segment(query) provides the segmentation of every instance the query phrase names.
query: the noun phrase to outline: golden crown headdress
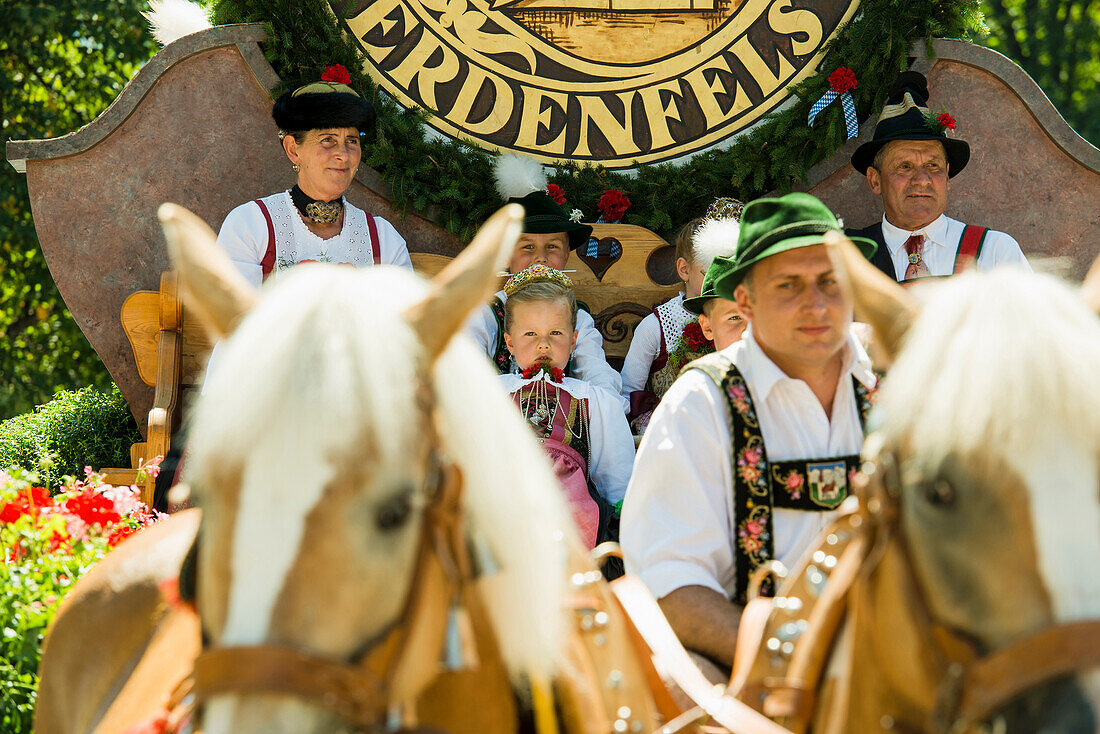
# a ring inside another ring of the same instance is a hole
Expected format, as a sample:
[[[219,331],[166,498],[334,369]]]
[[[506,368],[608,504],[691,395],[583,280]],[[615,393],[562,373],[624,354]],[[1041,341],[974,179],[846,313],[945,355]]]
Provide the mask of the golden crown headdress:
[[[527,285],[538,282],[551,282],[572,290],[574,286],[572,280],[562,272],[548,266],[540,264],[536,264],[528,267],[509,278],[504,288],[506,295],[510,297],[516,292]]]

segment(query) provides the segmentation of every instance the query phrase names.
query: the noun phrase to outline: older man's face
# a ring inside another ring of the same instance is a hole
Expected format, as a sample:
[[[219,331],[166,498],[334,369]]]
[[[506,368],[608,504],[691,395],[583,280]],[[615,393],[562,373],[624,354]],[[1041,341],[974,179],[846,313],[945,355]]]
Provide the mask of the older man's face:
[[[885,146],[880,170],[873,167],[867,169],[867,181],[872,191],[881,196],[887,220],[901,229],[912,231],[919,230],[939,217],[946,210],[949,190],[948,165],[943,144],[935,140],[893,141]]]

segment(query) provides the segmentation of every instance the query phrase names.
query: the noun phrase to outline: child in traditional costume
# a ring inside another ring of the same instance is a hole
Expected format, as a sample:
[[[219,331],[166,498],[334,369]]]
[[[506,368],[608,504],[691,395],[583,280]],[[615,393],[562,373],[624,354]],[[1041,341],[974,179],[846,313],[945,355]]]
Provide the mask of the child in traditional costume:
[[[582,538],[590,548],[606,540],[617,539],[617,517],[633,465],[634,442],[616,394],[585,381],[565,376],[564,371],[578,338],[576,323],[577,306],[571,281],[565,274],[543,265],[534,265],[513,276],[506,285],[505,344],[521,372],[502,375],[501,380],[551,457]]]
[[[624,398],[630,402],[628,417],[635,434],[642,435],[655,408],[686,363],[715,350],[711,338],[702,329],[698,314],[685,308],[687,300],[700,296],[707,271],[716,257],[732,255],[736,247],[740,203],[730,199],[719,199],[712,206],[705,217],[693,220],[682,228],[676,239],[677,270],[685,292],[659,305],[636,326],[621,374]],[[719,236],[698,237],[703,228],[712,227],[711,222],[721,222],[725,230],[732,230],[732,238],[724,230]]]
[[[541,164],[525,156],[501,155],[495,171],[498,191],[507,201],[521,204],[525,210],[524,229],[508,268],[509,273],[518,273],[535,263],[561,271],[568,261],[571,251],[587,244],[592,228],[568,217],[562,208],[547,192],[547,183]],[[620,375],[606,361],[601,337],[590,314],[581,309],[576,316],[577,342],[567,369],[570,375],[612,392],[618,398],[621,388]],[[496,293],[490,303],[474,314],[467,325],[468,332],[493,361],[501,375],[517,372],[518,368],[505,342],[503,325],[508,294],[503,290]],[[621,410],[626,411],[626,401],[621,399]]]
[[[703,336],[711,342],[715,351],[721,351],[741,340],[747,325],[736,302],[719,296],[715,289],[715,282],[732,267],[739,230],[739,224],[731,219],[707,220],[696,234],[698,241],[710,248],[724,248],[728,256],[719,255],[715,256],[704,277],[699,296],[684,299],[683,307],[696,317]]]

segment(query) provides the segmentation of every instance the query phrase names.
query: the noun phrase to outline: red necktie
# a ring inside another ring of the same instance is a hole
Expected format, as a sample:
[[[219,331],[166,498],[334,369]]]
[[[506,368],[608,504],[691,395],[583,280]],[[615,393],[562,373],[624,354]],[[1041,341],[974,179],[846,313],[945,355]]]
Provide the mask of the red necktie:
[[[908,258],[909,263],[905,273],[905,279],[908,280],[913,278],[924,277],[931,275],[930,271],[923,259],[923,250],[924,236],[920,234],[916,234],[909,237],[905,243],[905,248]]]

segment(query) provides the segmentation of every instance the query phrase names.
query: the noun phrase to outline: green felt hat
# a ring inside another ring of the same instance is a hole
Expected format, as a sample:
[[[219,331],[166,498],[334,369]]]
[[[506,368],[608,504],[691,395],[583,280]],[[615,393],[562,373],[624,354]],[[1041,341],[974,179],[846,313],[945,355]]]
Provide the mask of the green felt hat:
[[[517,203],[523,206],[525,211],[524,231],[537,234],[564,232],[568,235],[570,249],[574,250],[587,243],[592,231],[592,226],[572,221],[566,214],[563,208],[554,201],[545,191],[536,190],[522,197],[513,197],[508,199],[508,203]]]
[[[702,284],[699,296],[683,299],[683,308],[697,316],[704,313],[704,305],[711,299],[720,297],[715,288],[716,281],[730,272],[735,266],[735,257],[716,256],[707,271]]]
[[[792,193],[781,197],[758,199],[746,204],[742,217],[736,255],[732,266],[716,277],[714,287],[715,296],[733,300],[734,291],[755,264],[776,254],[803,247],[824,244],[824,233],[831,231],[842,231],[842,226],[828,208],[814,196],[804,193]],[[877,246],[870,238],[852,237],[853,242],[864,256],[869,259]]]

